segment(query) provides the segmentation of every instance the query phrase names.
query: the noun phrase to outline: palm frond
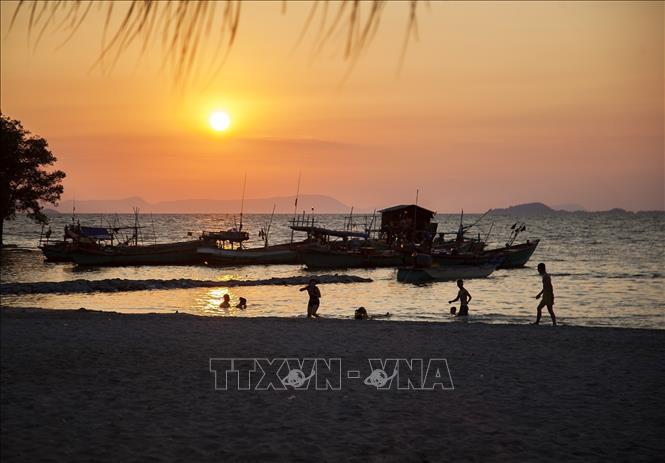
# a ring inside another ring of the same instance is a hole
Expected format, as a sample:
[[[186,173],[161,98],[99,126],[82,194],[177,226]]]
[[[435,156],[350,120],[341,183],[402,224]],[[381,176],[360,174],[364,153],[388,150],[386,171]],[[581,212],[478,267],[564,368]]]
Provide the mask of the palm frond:
[[[61,1],[31,0],[21,0],[17,4],[10,23],[10,31],[21,14],[29,14],[27,24],[29,40],[37,47],[46,32],[64,31],[66,39],[58,48],[71,40],[89,15],[93,4],[106,9],[101,52],[93,66],[100,66],[104,72],[112,70],[122,55],[133,44],[140,43],[142,55],[154,40],[161,41],[163,66],[171,67],[176,84],[184,84],[194,71],[204,69],[206,74],[215,74],[219,72],[235,42],[240,20],[241,0],[203,1],[168,0],[133,0],[121,3],[111,1],[104,3],[92,0]],[[341,0],[337,2],[331,20],[328,9],[331,3],[325,0],[313,1],[310,11],[298,40],[299,45],[318,17],[319,29],[313,45],[314,55],[320,54],[324,48],[335,43],[343,45],[343,59],[352,65],[369,45],[376,34],[387,0]],[[402,61],[409,41],[417,38],[417,0],[399,4],[408,6],[407,26],[400,61]],[[212,41],[215,45],[212,57],[202,58],[201,44]],[[114,30],[110,31],[114,18],[120,20]],[[287,2],[282,1],[282,13],[287,13]],[[116,18],[119,5],[123,5],[124,11]],[[37,39],[32,39],[33,31],[38,31]]]

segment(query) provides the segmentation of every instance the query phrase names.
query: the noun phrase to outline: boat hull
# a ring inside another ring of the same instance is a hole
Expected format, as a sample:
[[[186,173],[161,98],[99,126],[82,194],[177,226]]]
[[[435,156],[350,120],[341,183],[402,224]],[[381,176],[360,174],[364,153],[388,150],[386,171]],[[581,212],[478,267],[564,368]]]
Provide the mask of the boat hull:
[[[310,250],[299,252],[299,259],[303,263],[310,269],[359,268],[394,267],[405,265],[405,256],[401,254],[393,252],[354,252]]]
[[[50,262],[72,262],[71,250],[72,248],[70,244],[65,242],[57,242],[55,243],[44,244],[38,248],[40,248],[46,260]]]
[[[477,266],[461,265],[439,266],[424,268],[402,267],[398,269],[397,276],[397,280],[401,282],[410,283],[443,282],[448,281],[455,281],[459,279],[466,279],[485,278],[492,274],[496,267],[491,264]]]
[[[163,244],[132,246],[108,246],[103,248],[87,249],[78,248],[71,251],[72,260],[78,265],[91,266],[121,266],[144,265],[188,265],[200,263],[201,259],[196,251],[204,242],[200,240]]]
[[[233,250],[208,247],[201,247],[197,249],[197,253],[202,261],[209,265],[227,266],[248,265],[285,265],[298,263],[298,253],[289,247],[278,246],[274,247],[251,249],[239,249]]]
[[[525,266],[535,251],[539,243],[539,240],[535,240],[526,243],[492,250],[485,251],[482,255],[504,258],[498,268],[503,269],[520,268]]]

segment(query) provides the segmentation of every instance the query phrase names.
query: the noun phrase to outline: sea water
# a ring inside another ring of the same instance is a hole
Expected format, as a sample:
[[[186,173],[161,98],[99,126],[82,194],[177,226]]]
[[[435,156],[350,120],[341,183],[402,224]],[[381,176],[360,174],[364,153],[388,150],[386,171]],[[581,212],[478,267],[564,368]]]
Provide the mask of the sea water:
[[[219,281],[219,287],[176,289],[149,289],[127,292],[90,292],[34,294],[2,294],[2,305],[16,307],[36,307],[62,309],[81,308],[137,313],[181,311],[198,315],[248,317],[264,316],[297,317],[306,314],[307,295],[296,286],[224,286],[227,280],[261,280],[273,277],[307,276],[321,273],[355,275],[372,279],[372,283],[328,284],[320,286],[322,297],[319,312],[324,317],[351,318],[356,307],[365,306],[370,314],[391,313],[394,321],[404,320],[458,322],[449,315],[451,305],[447,301],[456,297],[455,282],[415,285],[396,281],[396,269],[357,269],[311,272],[299,265],[281,266],[211,267],[205,265],[177,266],[85,268],[69,263],[47,263],[38,249],[40,226],[20,217],[5,224],[4,242],[18,247],[2,252],[1,283],[120,279],[141,280],[157,279],[166,281],[181,278]],[[518,241],[540,239],[538,248],[525,269],[497,270],[488,278],[467,281],[465,286],[472,295],[469,322],[502,323],[527,323],[534,320],[538,301],[534,297],[541,289],[541,280],[535,268],[538,262],[546,262],[555,290],[555,311],[561,324],[665,329],[665,212],[631,214],[617,213],[582,213],[524,218],[527,228]],[[141,216],[141,236],[146,243],[187,240],[202,230],[223,230],[238,225],[238,216],[206,214],[162,214]],[[489,216],[469,232],[470,236],[487,238],[491,247],[504,245],[509,236],[510,226],[520,218],[505,216]],[[78,215],[81,224],[89,226],[132,225],[133,215]],[[258,231],[268,225],[269,215],[249,215],[243,216],[243,229],[251,234],[247,247],[262,246]],[[287,215],[276,215],[271,223],[270,244],[276,244],[291,241]],[[439,223],[439,231],[453,232],[459,225],[459,216],[440,214],[433,219]],[[316,215],[317,224],[331,228],[344,228],[345,215]],[[220,309],[219,304],[228,292],[233,306],[240,296],[248,300],[248,310]],[[52,238],[59,239],[65,224],[70,223],[71,217],[63,215],[51,218]],[[465,224],[473,223],[478,216],[465,215]],[[356,217],[354,222],[365,225],[365,219]],[[544,311],[544,322],[549,323],[549,315]],[[297,233],[295,239],[305,238]]]

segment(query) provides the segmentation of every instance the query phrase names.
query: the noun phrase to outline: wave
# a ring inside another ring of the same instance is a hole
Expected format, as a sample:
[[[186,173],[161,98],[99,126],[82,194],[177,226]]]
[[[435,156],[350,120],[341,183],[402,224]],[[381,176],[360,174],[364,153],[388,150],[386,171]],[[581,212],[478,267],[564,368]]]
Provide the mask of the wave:
[[[312,277],[322,284],[334,284],[367,283],[374,280],[351,275],[335,275],[320,275],[285,277],[254,280],[228,280],[224,281],[210,280],[180,279],[148,279],[142,280],[116,279],[90,280],[80,279],[68,281],[54,282],[10,283],[0,285],[0,294],[33,294],[66,293],[116,292],[133,291],[173,289],[182,289],[204,287],[225,287],[275,285],[306,285]]]

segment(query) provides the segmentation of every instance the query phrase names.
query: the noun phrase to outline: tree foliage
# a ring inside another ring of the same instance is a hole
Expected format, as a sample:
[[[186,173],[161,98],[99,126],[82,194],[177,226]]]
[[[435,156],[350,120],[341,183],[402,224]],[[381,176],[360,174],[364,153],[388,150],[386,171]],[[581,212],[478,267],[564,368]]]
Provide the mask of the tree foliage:
[[[63,192],[62,180],[65,176],[64,172],[57,170],[46,171],[43,167],[51,166],[56,162],[56,158],[49,149],[47,141],[43,138],[33,135],[28,131],[24,129],[20,122],[0,114],[0,245],[2,241],[2,233],[4,220],[14,218],[17,212],[26,212],[29,217],[40,223],[47,223],[47,218],[43,211],[42,203],[49,203],[56,204]]]

